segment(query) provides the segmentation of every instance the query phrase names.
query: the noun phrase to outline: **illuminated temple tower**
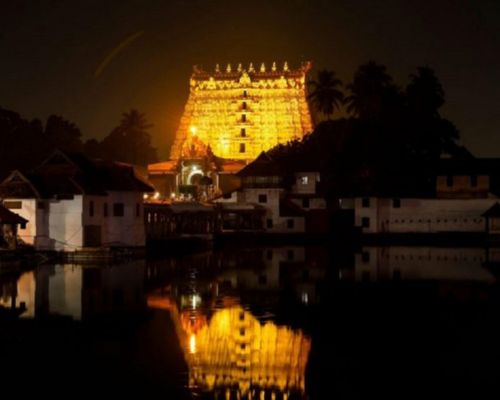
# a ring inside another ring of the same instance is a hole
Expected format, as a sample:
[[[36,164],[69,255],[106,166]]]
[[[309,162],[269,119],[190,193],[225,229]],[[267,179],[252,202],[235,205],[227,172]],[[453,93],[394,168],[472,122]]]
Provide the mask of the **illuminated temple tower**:
[[[299,68],[291,70],[286,63],[279,69],[274,62],[269,70],[262,64],[258,69],[251,64],[245,69],[240,63],[234,70],[229,64],[223,71],[217,65],[214,74],[195,67],[190,80],[190,93],[171,151],[171,160],[183,159],[187,141],[194,135],[217,156],[225,159],[242,160],[253,160],[261,153],[280,143],[285,143],[293,139],[302,138],[304,134],[312,131],[311,117],[305,95],[306,75],[312,64],[306,63]]]
[[[313,129],[309,109],[306,100],[306,75],[312,66],[309,62],[301,65],[299,69],[289,69],[287,62],[279,69],[274,62],[269,70],[263,64],[257,69],[251,64],[245,69],[240,63],[234,70],[229,64],[223,72],[218,65],[212,74],[195,66],[190,81],[190,94],[173,143],[169,160],[148,165],[148,176],[158,192],[160,198],[175,198],[178,194],[192,196],[198,199],[210,199],[221,193],[229,192],[239,186],[239,181],[235,174],[249,162],[254,160],[262,151],[266,151],[278,144],[301,138]]]

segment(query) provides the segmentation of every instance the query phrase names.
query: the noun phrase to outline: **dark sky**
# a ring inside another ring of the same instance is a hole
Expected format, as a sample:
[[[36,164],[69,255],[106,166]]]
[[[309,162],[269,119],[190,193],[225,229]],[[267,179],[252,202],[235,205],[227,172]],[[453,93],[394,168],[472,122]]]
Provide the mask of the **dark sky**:
[[[152,133],[162,155],[166,155],[188,94],[188,82],[193,64],[200,64],[208,69],[219,63],[288,61],[293,67],[303,60],[312,60],[316,68],[334,69],[345,82],[349,81],[358,65],[370,59],[385,64],[399,85],[405,85],[409,74],[419,65],[429,65],[435,69],[445,88],[448,99],[442,113],[454,122],[461,131],[463,143],[479,156],[500,156],[500,1],[452,1],[294,0],[241,1],[203,0],[86,0],[0,0],[0,106],[15,110],[27,118],[37,117],[45,120],[48,115],[55,113],[74,121],[82,130],[86,138],[104,136],[117,124],[123,112],[133,108],[143,111],[155,126]],[[122,49],[104,66],[103,61],[122,43]],[[97,78],[95,74],[100,65],[104,67]]]

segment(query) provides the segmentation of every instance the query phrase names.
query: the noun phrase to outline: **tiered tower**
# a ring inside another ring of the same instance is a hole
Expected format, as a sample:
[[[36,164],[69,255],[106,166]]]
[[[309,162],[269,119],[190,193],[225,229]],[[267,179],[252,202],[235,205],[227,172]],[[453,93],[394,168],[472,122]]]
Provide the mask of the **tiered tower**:
[[[279,70],[274,62],[268,71],[263,63],[256,69],[252,63],[246,69],[240,64],[234,69],[229,63],[223,72],[218,64],[212,74],[195,66],[190,82],[190,94],[171,151],[171,160],[182,159],[186,144],[192,136],[196,136],[211,149],[216,156],[227,159],[244,160],[253,160],[263,151],[268,150],[278,144],[301,138],[312,130],[311,116],[306,99],[306,75],[312,65],[308,62],[295,70],[290,70],[286,62]]]

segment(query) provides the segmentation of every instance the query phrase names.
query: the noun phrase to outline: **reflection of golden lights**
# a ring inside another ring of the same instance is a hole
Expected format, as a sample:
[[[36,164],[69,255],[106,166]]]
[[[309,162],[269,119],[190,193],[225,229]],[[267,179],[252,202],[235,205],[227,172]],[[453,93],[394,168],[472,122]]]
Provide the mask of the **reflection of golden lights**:
[[[189,353],[191,354],[195,354],[196,352],[196,335],[192,333],[189,339]]]
[[[190,355],[196,353],[196,358],[187,357],[190,373],[190,385],[206,390],[213,390],[227,387],[238,388],[242,395],[248,393],[252,388],[275,389],[284,393],[290,390],[303,392],[305,388],[305,370],[311,343],[310,339],[299,330],[294,330],[285,326],[279,326],[270,321],[262,324],[249,312],[237,306],[217,311],[212,317],[208,325],[204,325],[197,331],[189,335],[187,351]]]

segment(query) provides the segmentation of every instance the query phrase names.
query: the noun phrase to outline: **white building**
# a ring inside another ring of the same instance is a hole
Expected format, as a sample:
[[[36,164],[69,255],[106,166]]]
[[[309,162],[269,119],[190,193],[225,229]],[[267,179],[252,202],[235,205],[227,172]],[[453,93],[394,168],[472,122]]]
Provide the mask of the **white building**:
[[[145,230],[143,214],[143,194],[154,189],[135,175],[133,167],[123,164],[90,161],[81,155],[68,155],[57,151],[31,173],[25,174],[15,170],[0,185],[0,196],[4,205],[29,221],[24,229],[19,230],[19,237],[21,241],[41,250],[72,251],[95,247],[136,247],[145,245]]]
[[[339,209],[344,210],[354,210],[354,225],[361,229],[362,233],[456,233],[483,233],[487,231],[487,224],[485,212],[492,208],[499,200],[498,194],[491,176],[494,174],[494,164],[489,160],[482,160],[477,160],[458,163],[453,160],[443,160],[441,167],[436,177],[436,184],[434,193],[401,197],[397,197],[398,187],[394,188],[395,197],[386,195],[376,196],[362,196],[344,197],[339,200]],[[497,227],[490,227],[490,232],[496,231]]]
[[[236,174],[241,178],[241,187],[224,198],[217,201],[223,205],[229,203],[236,204],[240,206],[253,206],[263,210],[263,229],[268,232],[275,233],[301,233],[311,230],[308,225],[314,227],[316,223],[315,218],[325,222],[326,201],[319,193],[320,176],[319,172],[306,170],[297,172],[288,171],[281,165],[273,160],[264,152],[259,157]]]

